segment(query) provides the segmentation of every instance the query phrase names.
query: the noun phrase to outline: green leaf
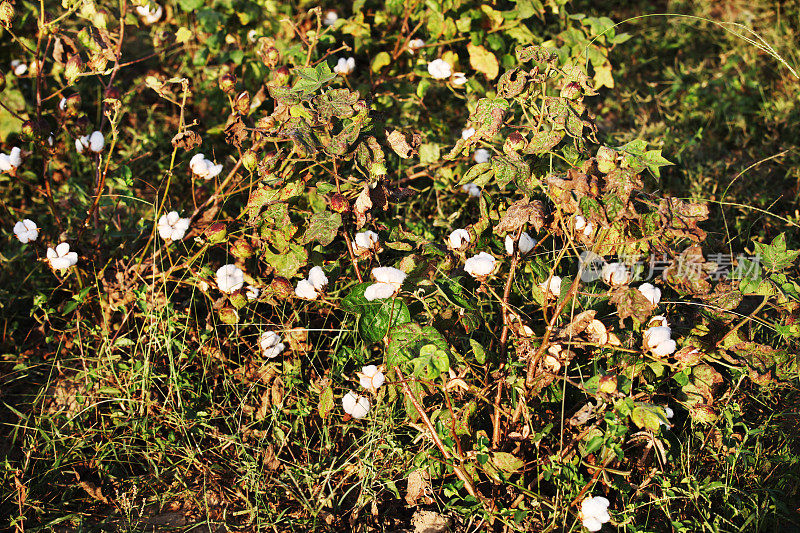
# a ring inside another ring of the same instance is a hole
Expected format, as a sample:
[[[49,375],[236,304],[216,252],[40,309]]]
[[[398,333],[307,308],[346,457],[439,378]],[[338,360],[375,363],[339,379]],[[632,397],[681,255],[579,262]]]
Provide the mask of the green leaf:
[[[526,182],[531,173],[530,165],[523,160],[513,159],[506,155],[492,157],[491,165],[498,187],[503,188],[511,181],[519,181]]]
[[[490,180],[493,175],[492,162],[484,162],[472,166],[469,170],[456,185],[460,186],[465,184],[471,182],[480,187],[484,186]]]
[[[308,262],[308,256],[304,247],[295,244],[291,244],[288,251],[279,254],[275,254],[268,252],[262,254],[262,259],[275,269],[276,274],[288,278],[293,277],[297,272],[301,268]]]
[[[667,423],[664,413],[662,408],[647,404],[641,404],[633,409],[630,415],[633,422],[641,429],[647,429],[654,432],[658,430],[662,422]]]
[[[476,362],[480,364],[484,364],[486,362],[487,356],[485,351],[481,344],[476,341],[472,339],[469,339],[470,345],[474,354]]]
[[[396,298],[372,301],[370,306],[367,306],[359,318],[358,325],[359,332],[366,342],[372,343],[377,342],[384,338],[389,332],[392,327],[410,322],[410,313],[404,301]]]
[[[775,237],[770,245],[766,245],[761,243],[754,243],[757,250],[757,257],[760,258],[762,264],[768,269],[774,271],[781,271],[791,266],[800,254],[800,250],[787,250],[785,235],[786,234],[782,233]]]
[[[302,96],[307,96],[315,92],[326,83],[332,80],[336,77],[326,62],[322,62],[315,67],[307,67],[295,69],[298,78],[292,88],[293,92],[298,93]]]
[[[433,143],[425,143],[420,146],[419,150],[420,164],[430,164],[435,162],[439,160],[441,156],[440,153],[440,145]]]
[[[469,54],[470,64],[475,70],[482,73],[490,80],[495,79],[499,73],[499,64],[496,56],[482,46],[468,43],[467,48]]]
[[[552,149],[564,138],[566,134],[564,130],[556,130],[546,131],[542,130],[533,136],[526,146],[523,152],[530,154],[542,154]]]
[[[320,395],[318,407],[319,414],[322,419],[326,419],[334,407],[334,394],[332,388],[329,386],[324,389]]]
[[[383,51],[376,55],[371,64],[371,70],[376,73],[380,71],[384,67],[391,64],[391,56],[387,52]]]
[[[312,215],[310,219],[309,225],[303,237],[302,242],[306,244],[314,240],[325,246],[329,245],[335,238],[342,223],[342,219],[341,214],[328,211],[322,211]]]
[[[391,331],[389,337],[389,344],[387,348],[387,367],[393,368],[406,363],[417,357],[422,347],[426,345],[431,344],[442,350],[450,350],[447,342],[437,330],[431,326],[421,326],[416,323],[410,322],[394,327]]]
[[[525,463],[523,459],[518,458],[512,454],[507,452],[492,452],[492,462],[495,467],[507,473],[514,473],[524,468]]]
[[[420,350],[420,354],[412,362],[414,368],[413,373],[414,376],[424,380],[431,381],[439,377],[442,373],[446,373],[450,367],[449,362],[448,349],[443,349],[434,344],[426,344]]]

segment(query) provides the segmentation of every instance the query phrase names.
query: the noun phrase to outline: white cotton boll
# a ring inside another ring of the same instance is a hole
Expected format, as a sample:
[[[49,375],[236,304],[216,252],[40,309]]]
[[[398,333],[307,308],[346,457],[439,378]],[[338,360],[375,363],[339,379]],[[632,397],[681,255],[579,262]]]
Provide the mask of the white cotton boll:
[[[481,252],[465,261],[464,270],[474,278],[482,278],[491,274],[495,270],[497,259],[493,256],[485,252]]]
[[[385,383],[385,375],[374,365],[367,365],[369,366],[364,366],[359,374],[359,383],[364,388],[373,391],[377,391],[377,389]]]
[[[474,129],[476,128],[469,128],[462,130],[461,135],[463,140],[464,139],[468,139],[474,135],[476,130]]]
[[[76,252],[70,252],[70,247],[68,243],[61,243],[54,249],[48,247],[46,254],[49,263],[54,270],[65,270],[75,265],[78,261],[78,257]]]
[[[673,418],[674,414],[674,412],[671,408],[667,406],[663,406],[664,413],[666,418],[669,419]]]
[[[94,131],[90,136],[88,140],[88,146],[92,152],[98,153],[102,151],[104,147],[105,143],[103,134],[99,131]]]
[[[339,58],[336,64],[333,69],[334,73],[344,76],[351,74],[355,68],[355,60],[352,56],[348,58]]]
[[[244,284],[244,273],[240,268],[233,264],[226,264],[218,269],[216,273],[216,281],[220,290],[225,293],[231,293],[241,289]]]
[[[408,44],[408,48],[409,52],[414,53],[419,49],[425,46],[425,41],[419,38],[415,38],[415,39],[410,40]]]
[[[440,58],[441,59],[436,59],[428,64],[427,69],[430,75],[435,79],[445,79],[449,78],[452,74],[452,68],[450,64],[444,60]]]
[[[471,197],[480,197],[481,193],[481,188],[473,183],[472,182],[462,185],[462,191],[466,193]]]
[[[328,279],[325,274],[322,268],[318,266],[312,267],[309,272],[308,279],[310,283],[316,290],[320,290],[328,284]]]
[[[317,299],[318,295],[316,289],[312,283],[308,279],[304,279],[299,281],[297,286],[295,289],[295,295],[300,298],[309,300],[313,300]]]
[[[75,140],[75,145],[77,153],[80,154],[86,149],[88,149],[89,145],[89,136],[82,136]]]
[[[641,285],[636,289],[654,306],[657,306],[660,300],[661,296],[661,290],[653,285],[649,283],[645,283]]]
[[[590,222],[588,222],[584,228],[583,231],[583,235],[587,237],[591,236],[594,230],[594,225]]]
[[[367,229],[367,231],[356,234],[354,238],[354,247],[356,252],[363,252],[377,248],[379,240],[378,234]]]
[[[27,64],[26,64],[19,60],[12,60],[10,64],[15,75],[17,76],[21,76],[27,72],[28,68]]]
[[[453,85],[458,86],[465,85],[468,81],[464,73],[460,72],[456,72],[457,73],[454,73],[451,81],[452,81]]]
[[[190,224],[190,218],[180,218],[180,216],[175,210],[169,213],[161,216],[158,222],[157,228],[162,239],[177,241],[183,239]]]
[[[475,151],[474,157],[474,161],[477,163],[485,163],[489,161],[491,157],[491,153],[486,148],[480,148]]]
[[[469,232],[465,229],[459,228],[450,233],[447,240],[448,247],[454,250],[459,250],[466,247],[470,243],[471,239]]]
[[[13,147],[8,156],[9,163],[13,167],[19,167],[22,162],[21,153],[21,149],[18,147]]]
[[[630,281],[630,273],[625,265],[616,261],[615,263],[609,263],[603,266],[601,274],[604,281],[611,286],[618,286],[626,284]]]
[[[251,29],[247,34],[247,37],[250,42],[255,43],[258,39],[258,33],[255,29]]]
[[[248,286],[245,293],[246,298],[250,301],[256,300],[259,297],[260,293],[260,288],[253,286]]]
[[[605,497],[589,497],[582,501],[580,515],[583,526],[588,530],[593,532],[600,531],[603,523],[610,521],[610,516],[607,510],[610,502]]]
[[[576,215],[574,221],[574,228],[576,231],[580,231],[584,229],[586,225],[586,220],[583,216],[579,215]]]
[[[525,255],[532,251],[535,246],[537,241],[530,236],[527,232],[523,232],[520,236],[518,247],[521,254]]]
[[[671,328],[663,326],[654,326],[656,327],[651,327],[645,330],[643,334],[643,339],[645,348],[651,350],[653,349],[662,343],[671,339]]]
[[[189,164],[190,168],[195,175],[201,178],[208,180],[212,179],[218,175],[219,175],[224,165],[220,164],[215,165],[212,161],[206,159],[203,153],[199,153],[192,157]]]
[[[407,276],[405,272],[393,267],[377,267],[372,269],[372,275],[377,282],[393,285],[398,291]]]
[[[9,155],[5,154],[0,154],[0,171],[5,172],[6,172],[14,168],[10,161]]]
[[[556,297],[560,296],[562,279],[558,276],[552,276],[549,281],[547,280],[539,284],[540,288],[545,292],[548,297]]]
[[[370,404],[369,399],[365,396],[360,396],[350,391],[342,399],[342,405],[345,412],[355,419],[360,419],[366,416],[370,409]]]
[[[17,222],[13,229],[14,233],[21,243],[26,244],[37,239],[39,234],[37,226],[31,219],[24,219]]]
[[[334,10],[329,10],[325,12],[323,20],[323,24],[326,26],[331,26],[336,23],[339,17],[337,12]]]
[[[269,358],[276,358],[285,348],[285,344],[281,343],[281,338],[275,331],[266,331],[259,336],[259,343],[264,357]]]
[[[660,343],[656,346],[651,349],[651,353],[655,356],[660,357],[664,357],[670,355],[675,352],[677,348],[677,344],[675,340],[670,339]]]
[[[366,288],[364,294],[364,298],[368,301],[373,301],[377,299],[384,299],[392,297],[398,289],[392,284],[379,282],[371,285]]]
[[[158,21],[161,17],[163,13],[163,9],[160,5],[156,5],[156,8],[151,10],[149,4],[145,4],[136,7],[136,11],[142,19],[145,24],[149,25],[154,23]]]

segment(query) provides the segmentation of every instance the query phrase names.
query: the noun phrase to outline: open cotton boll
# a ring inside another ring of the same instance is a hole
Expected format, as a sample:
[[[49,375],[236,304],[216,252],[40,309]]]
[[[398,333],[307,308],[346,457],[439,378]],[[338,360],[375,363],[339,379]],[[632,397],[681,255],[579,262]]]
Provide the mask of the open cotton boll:
[[[325,274],[322,268],[318,266],[315,266],[310,269],[308,277],[308,280],[313,287],[317,290],[322,290],[328,283],[328,279]]]
[[[339,58],[336,64],[333,69],[334,73],[344,76],[351,74],[355,68],[355,60],[352,56],[348,58]]]
[[[445,79],[449,78],[452,74],[452,68],[450,64],[446,61],[440,58],[428,63],[427,69],[430,75],[435,79]]]
[[[675,340],[669,339],[662,342],[658,343],[655,347],[651,348],[651,352],[654,356],[661,357],[665,357],[675,352],[677,348],[677,344]]]
[[[354,238],[354,248],[356,253],[361,253],[376,249],[378,247],[379,239],[378,235],[372,231],[368,230],[364,232],[357,233]]]
[[[580,515],[583,526],[588,530],[593,532],[600,531],[603,523],[610,521],[610,516],[607,510],[610,503],[605,497],[589,497],[582,501]]]
[[[163,10],[161,6],[157,4],[156,5],[155,9],[151,9],[149,3],[135,7],[137,12],[141,18],[144,23],[148,25],[153,24],[159,20],[163,14]]]
[[[399,290],[408,274],[394,267],[377,267],[372,269],[372,275],[377,282],[389,284]]]
[[[408,49],[410,53],[414,54],[417,50],[425,46],[425,41],[419,38],[416,38],[409,41],[408,45]]]
[[[49,263],[54,270],[65,270],[75,265],[78,261],[78,257],[76,252],[70,250],[70,245],[65,242],[57,245],[55,249],[48,247],[46,254]]]
[[[527,232],[523,232],[520,236],[517,246],[519,250],[520,254],[524,255],[530,252],[535,246],[537,241],[530,236]],[[514,249],[514,240],[512,234],[507,234],[505,238],[505,250],[508,255],[513,255]]]
[[[183,239],[190,224],[190,218],[180,218],[180,215],[175,211],[161,216],[157,225],[159,233],[162,239],[169,239],[175,241]]]
[[[361,373],[358,373],[360,385],[364,388],[373,392],[376,392],[378,388],[384,384],[385,380],[385,375],[374,365],[369,365],[362,367]]]
[[[460,86],[465,84],[469,81],[468,80],[463,72],[458,72],[454,73],[451,80],[452,84],[456,86]]]
[[[88,142],[88,146],[91,151],[98,153],[102,151],[104,147],[105,143],[103,134],[99,131],[94,131],[89,137]]]
[[[8,156],[8,160],[12,167],[19,167],[22,162],[21,153],[21,149],[18,147],[13,147],[10,152]]]
[[[645,283],[641,285],[636,289],[654,306],[657,306],[660,300],[661,296],[661,290],[653,285],[649,283]]]
[[[481,193],[481,188],[470,181],[462,186],[462,191],[467,193],[470,197],[480,197]]]
[[[215,164],[211,161],[205,158],[204,153],[199,153],[192,157],[189,164],[190,168],[195,175],[201,178],[208,180],[212,179],[222,172],[223,164]]]
[[[313,300],[317,299],[318,295],[317,291],[313,284],[307,279],[304,279],[299,281],[295,290],[295,295],[302,299]]]
[[[366,416],[370,409],[369,397],[357,395],[350,390],[342,399],[342,405],[345,412],[355,419],[360,419]]]
[[[255,300],[259,297],[260,293],[260,288],[258,287],[252,286],[248,286],[245,293],[246,298],[250,301]]]
[[[364,294],[364,298],[368,301],[373,301],[377,299],[384,299],[392,297],[398,290],[393,284],[379,282],[366,287]]]
[[[489,161],[491,157],[491,153],[486,148],[480,148],[475,151],[474,157],[474,161],[477,163],[485,163]]]
[[[556,297],[560,296],[562,279],[558,276],[553,276],[550,279],[540,283],[539,285],[545,293],[548,298]]]
[[[14,233],[21,243],[25,244],[34,241],[38,238],[38,229],[36,224],[31,219],[24,219],[17,222],[13,229]]]
[[[645,348],[652,351],[654,350],[663,343],[671,340],[671,328],[663,326],[654,326],[656,327],[651,327],[645,330],[643,334],[643,343]]]
[[[331,26],[336,23],[339,17],[337,12],[334,10],[329,10],[325,12],[323,20],[323,24],[326,26]]]
[[[259,338],[259,342],[263,355],[267,358],[275,358],[285,349],[285,345],[281,341],[281,337],[275,332],[270,330],[261,334]]]
[[[240,268],[233,264],[226,264],[218,269],[216,273],[216,281],[220,290],[225,293],[231,293],[241,289],[244,284],[244,273]]]
[[[604,281],[611,286],[618,286],[627,284],[630,280],[630,273],[625,265],[616,261],[615,263],[609,263],[603,266],[601,274]]]
[[[480,252],[480,253],[466,260],[464,270],[474,278],[483,278],[491,274],[495,269],[497,262],[495,257],[485,252]]]
[[[470,242],[471,238],[469,232],[465,229],[459,228],[450,233],[447,240],[448,247],[454,250],[459,250],[466,247]]]
[[[469,128],[462,130],[461,137],[462,135],[462,139],[468,139],[474,135],[476,130],[474,129],[476,128]]]
[[[21,76],[27,72],[28,68],[27,64],[26,64],[19,60],[12,60],[10,63],[12,70],[16,76]]]

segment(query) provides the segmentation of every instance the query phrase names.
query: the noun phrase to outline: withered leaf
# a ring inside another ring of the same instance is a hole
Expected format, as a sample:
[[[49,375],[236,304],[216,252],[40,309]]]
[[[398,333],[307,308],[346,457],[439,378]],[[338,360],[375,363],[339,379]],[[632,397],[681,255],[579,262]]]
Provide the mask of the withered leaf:
[[[225,129],[225,138],[226,142],[240,148],[247,137],[247,133],[244,121],[240,115],[232,115],[229,119],[228,124]]]
[[[546,220],[546,212],[544,206],[541,201],[537,200],[529,201],[526,197],[510,206],[494,230],[496,234],[514,233],[525,225],[530,223],[538,233],[544,225]]]
[[[171,141],[173,146],[177,148],[180,147],[187,151],[191,150],[198,146],[202,143],[202,139],[199,134],[191,130],[187,130],[174,136]]]
[[[627,318],[633,318],[637,323],[643,324],[652,313],[654,308],[652,304],[641,292],[634,288],[630,287],[622,287],[615,290],[612,294],[609,302],[616,306],[618,315],[620,322]]]
[[[387,129],[386,133],[388,142],[390,146],[396,154],[405,159],[409,158],[417,153],[417,149],[421,142],[420,134],[415,132],[411,136],[410,143],[405,134],[399,130],[395,130],[390,132]]]

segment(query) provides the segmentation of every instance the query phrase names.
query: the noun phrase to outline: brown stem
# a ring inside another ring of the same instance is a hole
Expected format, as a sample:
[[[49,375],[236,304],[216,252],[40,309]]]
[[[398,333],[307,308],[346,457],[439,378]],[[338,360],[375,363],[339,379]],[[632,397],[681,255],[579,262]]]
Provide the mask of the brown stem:
[[[399,368],[395,368],[398,381],[405,395],[407,396],[422,419],[430,434],[435,444],[446,460],[452,460],[452,455],[448,452],[423,408],[411,390],[405,378]],[[452,466],[457,477],[464,482],[466,489],[470,495],[485,503],[487,503],[482,495],[476,489],[472,480],[460,464],[453,461]],[[460,463],[461,458],[457,458]]]

